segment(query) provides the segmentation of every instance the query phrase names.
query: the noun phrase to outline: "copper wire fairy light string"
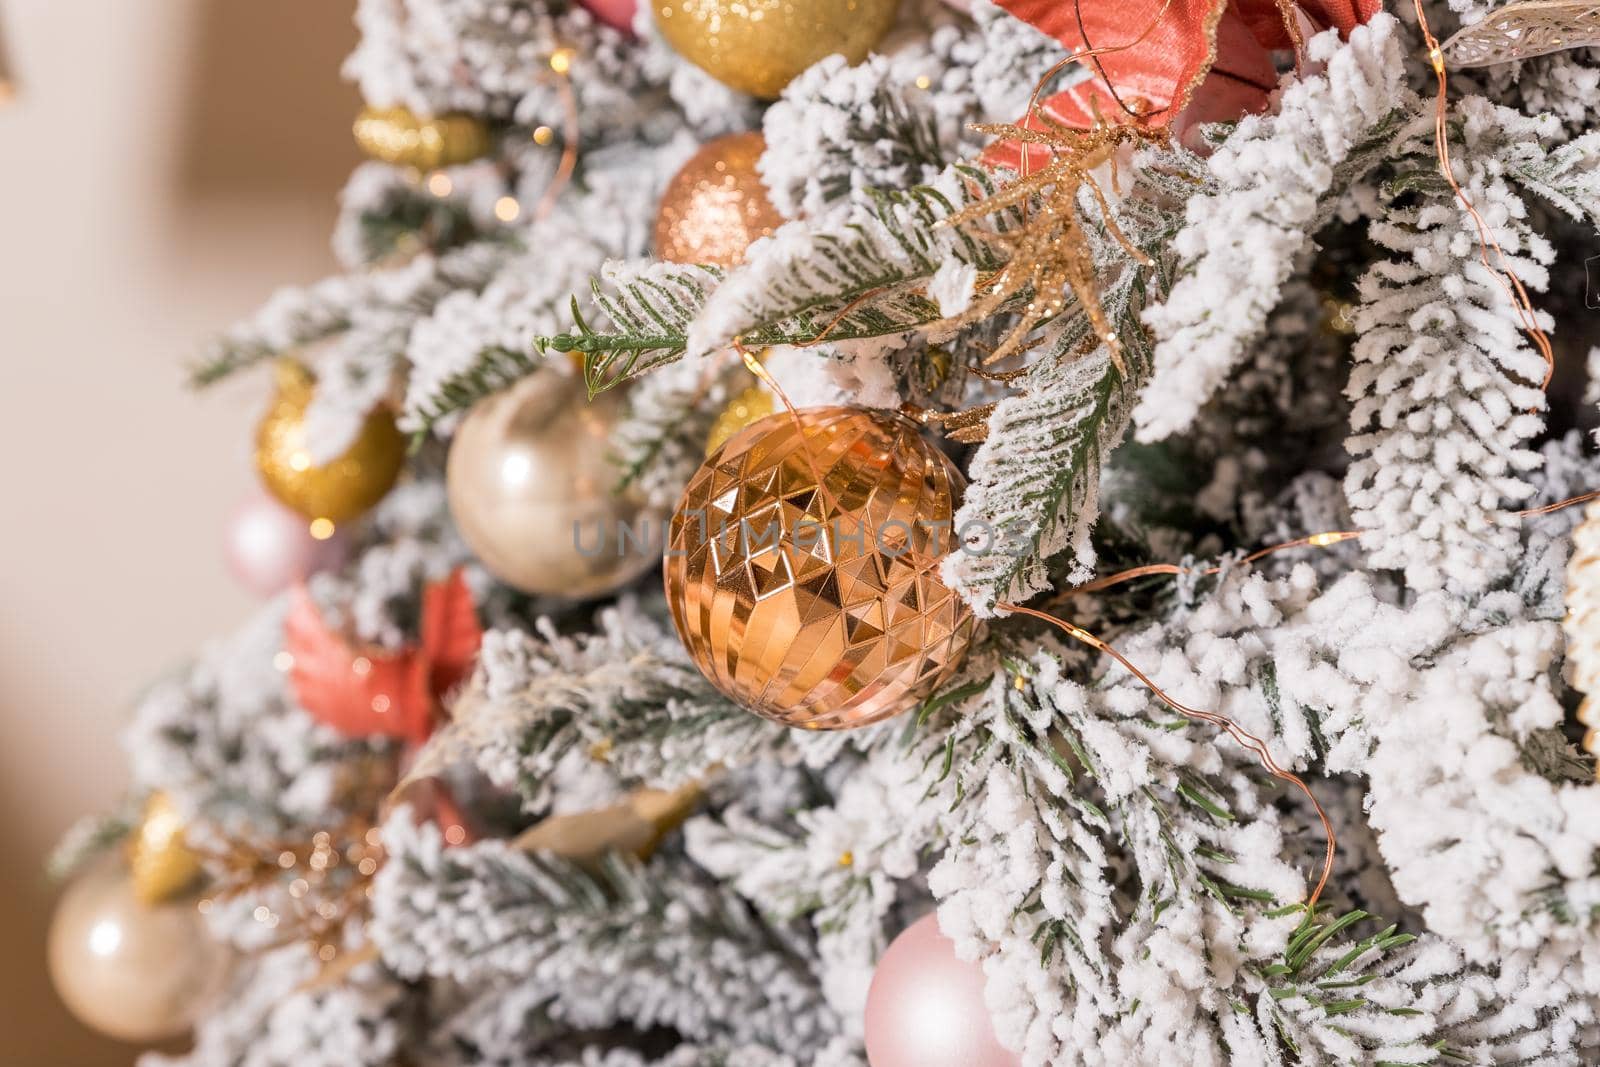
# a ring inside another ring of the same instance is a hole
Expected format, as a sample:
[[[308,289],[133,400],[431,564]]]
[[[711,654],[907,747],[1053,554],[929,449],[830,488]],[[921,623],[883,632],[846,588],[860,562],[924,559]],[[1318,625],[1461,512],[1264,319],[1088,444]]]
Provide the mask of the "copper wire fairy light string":
[[[1221,564],[1199,569],[1172,564],[1149,564],[1132,568],[1083,583],[1066,591],[1064,595],[1068,597],[1082,593],[1100,591],[1142,577],[1157,575],[1176,576],[1190,574],[1209,576],[1220,574],[1225,569]],[[1247,565],[1273,554],[1299,547],[1326,547],[1359,537],[1361,530],[1326,531],[1271,545],[1241,558],[1237,565]]]
[[[532,214],[533,221],[541,221],[547,217],[575,171],[581,134],[576,98],[567,73],[552,68],[563,113],[563,145],[556,171]]]
[[[1063,597],[1104,590],[1142,577],[1159,575],[1176,576],[1190,574],[1209,577],[1223,572],[1224,565],[1195,568],[1159,563],[1134,567],[1082,583],[1064,592]],[[1364,531],[1355,530],[1321,532],[1267,546],[1239,559],[1236,565],[1248,565],[1273,554],[1300,547],[1324,548],[1360,537]],[[1529,518],[1543,516],[1600,498],[1600,490],[1593,490],[1547,505],[1510,512],[1514,518]]]
[[[1055,626],[1077,641],[1115,660],[1158,699],[1186,718],[1204,722],[1219,728],[1243,748],[1253,754],[1270,775],[1293,785],[1303,793],[1316,811],[1326,836],[1326,849],[1319,879],[1304,905],[1308,914],[1314,914],[1317,902],[1330,880],[1337,850],[1335,829],[1324,808],[1304,779],[1278,764],[1265,741],[1241,727],[1232,719],[1222,714],[1192,707],[1174,698],[1117,649],[1093,634],[1047,612],[999,601],[995,608],[1032,617]]]
[[[1600,498],[1600,490],[1591,491],[1548,505],[1521,510],[1512,514],[1520,518],[1534,517],[1549,514],[1579,504]]]
[[[1503,249],[1483,218],[1453,175],[1448,140],[1448,79],[1441,46],[1431,29],[1421,0],[1413,0],[1417,20],[1427,48],[1427,57],[1437,79],[1434,125],[1435,147],[1441,173],[1452,189],[1456,198],[1473,221],[1478,234],[1480,258],[1485,268],[1498,282],[1510,300],[1520,325],[1545,361],[1546,369],[1540,388],[1547,388],[1554,373],[1554,353],[1548,337],[1538,324],[1536,313],[1522,283],[1512,270]],[[1489,262],[1491,249],[1500,265],[1499,270]]]
[[[1002,602],[995,605],[999,609],[1032,617],[1056,626],[1072,638],[1114,659],[1159,699],[1186,717],[1215,725],[1258,759],[1264,768],[1275,777],[1293,785],[1306,796],[1315,809],[1326,835],[1327,843],[1322,872],[1304,907],[1311,913],[1330,879],[1337,851],[1336,834],[1327,813],[1303,778],[1278,765],[1265,742],[1224,715],[1191,707],[1173,698],[1118,650],[1095,635],[1049,613],[1027,607]],[[1121,571],[1074,587],[1066,595],[1097,591],[1144,576],[1196,574],[1206,576],[1222,573],[1221,565],[1193,569],[1171,564],[1150,564]],[[1300,547],[1324,548],[1360,537],[1362,530],[1324,531],[1268,546],[1241,558],[1239,564],[1248,565],[1273,554]],[[1550,504],[1511,513],[1519,518],[1539,517],[1600,498],[1600,490],[1593,490]]]

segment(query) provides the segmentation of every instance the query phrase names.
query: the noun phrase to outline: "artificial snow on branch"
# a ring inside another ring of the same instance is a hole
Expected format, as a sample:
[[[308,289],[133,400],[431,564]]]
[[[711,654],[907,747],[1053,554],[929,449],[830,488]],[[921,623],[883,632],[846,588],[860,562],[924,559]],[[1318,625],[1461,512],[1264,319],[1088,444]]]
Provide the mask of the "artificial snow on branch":
[[[763,1044],[775,1050],[818,1047],[838,1026],[821,999],[802,949],[753,919],[738,897],[681,861],[662,855],[643,867],[613,855],[588,872],[556,858],[523,852],[500,841],[447,849],[436,827],[412,827],[405,811],[391,818],[383,831],[391,857],[377,877],[373,929],[388,964],[412,979],[427,974],[473,983],[495,974],[534,991],[552,1017],[582,1031],[627,1024],[642,1030],[668,1026],[691,1040],[720,1039]]]
[[[1502,509],[1532,492],[1524,476],[1539,463],[1529,444],[1543,426],[1547,365],[1524,336],[1509,283],[1499,272],[1500,256],[1484,249],[1479,227],[1435,169],[1427,141],[1416,138],[1410,165],[1387,185],[1387,214],[1370,227],[1370,239],[1398,256],[1374,264],[1362,280],[1357,343],[1347,393],[1353,403],[1349,449],[1355,458],[1346,477],[1346,491],[1373,565],[1404,569],[1409,583],[1420,590],[1444,586],[1476,593],[1511,568],[1518,541],[1515,516]],[[1554,126],[1472,98],[1461,101],[1457,180],[1522,285],[1544,289],[1554,249],[1529,224],[1527,206],[1511,183],[1522,182],[1567,210],[1594,201],[1597,141],[1586,137],[1540,162],[1539,146]],[[1549,316],[1533,312],[1542,329],[1550,328]]]
[[[1262,329],[1300,250],[1330,217],[1341,193],[1386,156],[1419,104],[1405,85],[1406,41],[1394,17],[1381,14],[1351,32],[1348,43],[1331,30],[1307,42],[1312,61],[1327,64],[1324,73],[1294,81],[1284,89],[1275,114],[1244,117],[1210,157],[1207,185],[1188,201],[1186,224],[1171,245],[1181,259],[1180,277],[1165,301],[1150,307],[1143,318],[1157,336],[1152,379],[1133,415],[1140,440],[1158,440],[1191,425],[1204,401],[1221,387]]]

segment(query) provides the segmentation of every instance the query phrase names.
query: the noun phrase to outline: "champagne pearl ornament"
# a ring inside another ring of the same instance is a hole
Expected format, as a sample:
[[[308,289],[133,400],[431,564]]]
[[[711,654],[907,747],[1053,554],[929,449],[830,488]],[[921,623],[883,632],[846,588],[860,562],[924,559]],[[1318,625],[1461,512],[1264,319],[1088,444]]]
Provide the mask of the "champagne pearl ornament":
[[[465,541],[488,570],[505,583],[528,593],[586,599],[611,593],[659,562],[662,516],[647,508],[640,493],[618,489],[625,475],[611,458],[611,434],[622,414],[622,398],[612,391],[587,399],[580,379],[548,366],[475,405],[455,434],[447,464],[447,495],[451,512]]]
[[[869,989],[865,1013],[864,1035],[869,1067],[1021,1067],[1021,1059],[998,1044],[984,999],[984,975],[980,965],[959,960],[953,943],[940,932],[935,915],[929,914],[906,929],[892,942],[878,964]]]
[[[974,635],[972,612],[939,578],[939,561],[952,547],[951,522],[963,479],[953,464],[923,438],[916,424],[895,413],[835,407],[776,413],[743,430],[710,455],[691,480],[672,519],[665,566],[666,594],[678,632],[696,665],[718,689],[756,713],[787,725],[815,729],[847,729],[875,722],[912,708],[955,669]]]
[[[852,65],[863,60],[894,23],[898,0],[655,0],[656,26],[677,52],[729,87],[765,99],[775,99],[793,78],[824,57],[841,52]]]
[[[773,232],[784,221],[769,199],[756,165],[765,149],[765,141],[758,131],[723,136],[705,144],[670,180],[660,202],[655,227],[656,256],[668,262],[703,264],[727,267],[740,264],[750,243]]]
[[[368,414],[355,439],[342,454],[326,464],[314,465],[307,449],[305,419],[316,387],[311,373],[293,361],[283,359],[277,366],[277,392],[257,431],[255,464],[266,488],[281,502],[314,524],[315,530],[331,532],[332,525],[357,517],[379,502],[396,483],[405,460],[407,444],[388,408],[380,406]]]
[[[211,937],[193,899],[188,898],[152,905],[142,903],[127,869],[114,857],[106,856],[77,878],[62,896],[52,920],[48,941],[49,970],[56,990],[72,1013],[89,1027],[125,1042],[148,1043],[170,1039],[188,1030],[219,993],[227,978],[230,957],[226,947]]]

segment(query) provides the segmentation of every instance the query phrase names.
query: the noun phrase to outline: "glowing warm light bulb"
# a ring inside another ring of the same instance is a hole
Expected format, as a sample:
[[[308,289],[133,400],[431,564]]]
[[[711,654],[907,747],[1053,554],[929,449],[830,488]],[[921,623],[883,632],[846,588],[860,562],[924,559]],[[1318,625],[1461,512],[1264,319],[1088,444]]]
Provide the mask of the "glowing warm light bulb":
[[[429,192],[437,197],[445,197],[450,195],[453,190],[453,183],[450,177],[442,171],[434,171],[427,179],[427,188]]]
[[[329,519],[325,517],[320,517],[313,520],[309,525],[308,531],[315,540],[323,541],[332,537],[335,531],[335,524]]]
[[[504,222],[514,221],[520,214],[520,205],[514,197],[504,196],[495,201],[494,212],[497,218]]]
[[[555,73],[565,75],[570,71],[574,53],[573,49],[564,47],[556,50],[550,55],[549,66]]]

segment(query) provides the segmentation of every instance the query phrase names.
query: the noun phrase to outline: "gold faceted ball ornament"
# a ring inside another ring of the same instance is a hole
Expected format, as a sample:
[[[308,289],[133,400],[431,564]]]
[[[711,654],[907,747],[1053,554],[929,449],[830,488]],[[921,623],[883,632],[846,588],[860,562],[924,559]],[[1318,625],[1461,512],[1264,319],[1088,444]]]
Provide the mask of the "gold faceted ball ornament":
[[[446,471],[447,501],[462,536],[486,568],[500,580],[527,593],[582,598],[608,594],[658,564],[663,516],[649,509],[639,492],[619,489],[625,474],[612,458],[611,435],[622,415],[623,401],[614,390],[587,399],[581,380],[548,366],[476,404],[454,434]]]
[[[174,1038],[186,1031],[214,1000],[226,982],[232,957],[226,946],[211,937],[192,897],[153,905],[143,903],[126,866],[107,855],[79,876],[66,890],[56,908],[48,936],[49,970],[56,990],[71,1012],[89,1027],[125,1042],[148,1043]]]
[[[776,406],[775,397],[761,385],[753,385],[734,396],[715,419],[708,435],[706,450],[708,456],[718,449],[735,434],[762,419],[774,413]]]
[[[897,0],[654,0],[657,28],[677,52],[729,87],[765,99],[775,99],[793,78],[824,57],[841,52],[852,65],[864,59],[889,29],[896,18]]]
[[[766,146],[759,131],[722,136],[702,146],[669,182],[660,201],[655,228],[656,255],[664,261],[729,267],[741,263],[749,245],[759,238],[771,234],[784,220],[770,201],[756,166]]]
[[[407,443],[388,407],[381,405],[368,414],[356,437],[344,453],[325,465],[314,465],[306,446],[305,417],[315,391],[315,379],[306,368],[290,360],[281,360],[277,367],[277,391],[257,431],[255,464],[265,487],[281,502],[313,523],[313,536],[325,537],[332,534],[334,524],[358,517],[379,502],[396,483],[405,462]]]
[[[203,871],[198,856],[185,844],[186,822],[167,794],[157,791],[148,798],[141,820],[127,842],[128,861],[135,894],[143,904],[152,905],[175,898],[194,886]]]
[[[353,126],[354,137],[361,150],[370,157],[390,164],[411,166],[423,170],[459,165],[484,157],[492,151],[494,142],[492,131],[482,119],[466,113],[448,113],[434,117],[421,117],[405,107],[367,107],[360,112]]]
[[[665,587],[677,630],[696,665],[718,689],[756,713],[787,725],[819,730],[855,728],[905,712],[937,687],[958,666],[977,627],[970,610],[940,579],[939,564],[954,543],[951,524],[963,478],[947,457],[925,440],[916,424],[897,413],[830,407],[776,413],[741,431],[712,453],[692,478],[672,519],[665,562]]]

